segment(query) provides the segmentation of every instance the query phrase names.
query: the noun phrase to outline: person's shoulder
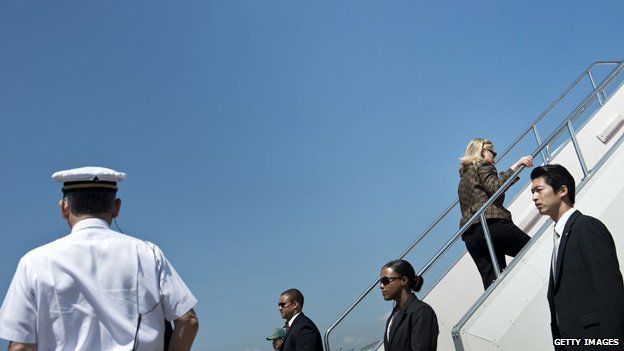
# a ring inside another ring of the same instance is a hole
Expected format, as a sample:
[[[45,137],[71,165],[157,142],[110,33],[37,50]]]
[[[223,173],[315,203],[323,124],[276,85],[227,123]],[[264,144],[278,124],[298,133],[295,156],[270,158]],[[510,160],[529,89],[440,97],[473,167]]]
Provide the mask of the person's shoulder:
[[[583,231],[589,230],[596,234],[601,235],[610,236],[610,232],[604,223],[599,219],[592,216],[586,215],[579,212],[573,224],[569,230],[573,231],[576,229]],[[575,213],[573,216],[577,214]]]
[[[494,167],[494,165],[492,162],[485,160],[475,160],[471,165],[471,167],[467,167],[467,169],[473,169],[477,170],[484,167]]]
[[[122,233],[111,229],[107,229],[108,233],[105,234],[110,239],[128,242],[129,243],[138,245],[140,247],[155,249],[159,249],[157,245],[149,241],[143,239],[139,236],[135,236],[130,234]]]
[[[316,327],[315,323],[309,317],[302,313],[298,316],[298,318],[300,323],[303,327],[303,325],[312,326]]]
[[[477,173],[481,172],[484,168],[488,167],[487,164],[493,165],[492,164],[484,160],[479,160],[481,161],[475,161],[474,163],[468,164],[462,167],[460,171],[460,178],[465,179],[463,178],[477,177]]]
[[[312,320],[306,315],[302,312],[297,316],[297,320],[298,318],[300,322],[305,323],[311,323],[313,324]]]
[[[117,239],[135,243],[140,244],[152,244],[140,238],[140,237],[124,233],[119,232],[112,230],[110,230],[109,236]]]
[[[417,298],[414,298],[413,302],[409,305],[408,310],[409,311],[415,312],[419,313],[428,312],[435,314],[435,313],[433,309],[430,305],[423,301]]]
[[[42,245],[32,249],[22,256],[22,261],[28,261],[40,257],[45,256],[58,247],[63,245],[67,240],[67,235],[59,238],[55,240]]]
[[[18,270],[22,269],[26,271],[32,273],[43,263],[45,266],[48,262],[48,258],[53,257],[57,246],[61,241],[62,238],[60,238],[32,249],[24,254],[20,259],[18,263]]]
[[[164,252],[161,249],[158,245],[152,242],[127,234],[115,232],[118,239],[122,240],[131,245],[136,245],[140,252],[152,252],[156,257],[158,261],[162,261],[165,256]]]
[[[495,170],[495,166],[494,163],[491,162],[486,160],[479,160],[481,161],[476,161],[474,164],[475,169],[479,170],[482,169],[487,169],[494,168]]]
[[[496,166],[492,162],[484,160],[478,160],[480,161],[475,161],[472,165],[472,166],[467,168],[465,173],[468,174],[473,173],[475,176],[480,175],[492,173],[497,173],[497,171]]]
[[[589,215],[584,214],[577,210],[577,212],[573,214],[572,215],[572,216],[576,216],[575,225],[588,226],[592,226],[605,227],[604,223],[600,220],[599,219]]]

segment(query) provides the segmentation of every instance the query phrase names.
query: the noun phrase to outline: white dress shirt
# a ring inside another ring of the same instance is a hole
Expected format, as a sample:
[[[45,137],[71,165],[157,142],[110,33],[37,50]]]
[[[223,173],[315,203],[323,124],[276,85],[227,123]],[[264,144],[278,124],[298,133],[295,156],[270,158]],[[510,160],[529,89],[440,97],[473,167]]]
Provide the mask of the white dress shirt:
[[[301,312],[297,313],[291,317],[291,318],[288,322],[288,327],[290,328],[292,325],[294,321],[299,314],[301,314]]]
[[[566,224],[571,215],[577,210],[572,207],[567,211],[559,218],[558,222],[555,223],[553,237],[553,250],[551,266],[554,275],[556,273],[556,264],[559,247],[561,236],[565,233],[563,233]]]
[[[76,223],[70,234],[55,241],[30,251],[20,261],[0,311],[0,338],[23,343],[36,343],[39,351],[58,350],[118,350],[128,351],[132,349],[139,313],[143,314],[138,336],[138,350],[163,350],[164,320],[175,320],[191,309],[197,301],[161,251],[156,245],[110,230],[107,221],[91,218]]]

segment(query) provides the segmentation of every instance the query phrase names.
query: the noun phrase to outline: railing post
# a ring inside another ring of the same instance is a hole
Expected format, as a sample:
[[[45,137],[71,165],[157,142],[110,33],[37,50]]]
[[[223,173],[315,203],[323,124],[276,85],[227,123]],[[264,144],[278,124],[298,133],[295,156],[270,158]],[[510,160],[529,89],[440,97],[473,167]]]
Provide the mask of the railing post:
[[[596,89],[596,85],[591,72],[591,68],[586,72],[588,72],[588,76],[592,85],[593,89],[591,90],[595,90]],[[602,106],[603,104],[603,100],[602,100],[600,92],[596,92],[596,95],[598,99],[599,105]],[[604,96],[604,93],[603,94]]]
[[[578,141],[576,138],[572,123],[569,119],[567,123],[567,128],[571,138],[576,154],[581,166],[583,173],[583,178],[584,178],[589,174],[589,170],[582,154],[580,148]]]
[[[538,132],[536,124],[534,124],[532,128],[538,145],[539,148],[542,144],[540,136]],[[546,164],[549,162],[550,158],[549,151],[548,153],[547,147],[541,150],[541,154],[543,159]]]
[[[488,248],[489,253],[491,258],[493,267],[495,271],[496,276],[497,280],[500,276],[500,269],[497,260],[492,240],[489,231],[485,215],[485,211],[483,211],[480,216],[482,228],[483,228],[484,235]]]

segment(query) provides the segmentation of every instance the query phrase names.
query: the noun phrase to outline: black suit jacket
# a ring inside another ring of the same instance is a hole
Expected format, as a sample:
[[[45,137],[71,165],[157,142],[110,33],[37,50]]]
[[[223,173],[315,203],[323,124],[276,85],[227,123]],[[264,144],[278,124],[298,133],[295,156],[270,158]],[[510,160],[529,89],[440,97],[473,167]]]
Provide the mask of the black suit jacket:
[[[287,333],[285,334],[283,344],[279,351],[323,351],[322,341],[320,333],[318,329],[311,319],[310,319],[302,313],[300,313],[293,322]]]
[[[560,241],[556,265],[556,274],[553,278],[552,266],[550,272],[550,280],[547,295],[551,313],[551,326],[553,338],[624,338],[624,287],[613,239],[609,231],[601,221],[576,211],[568,218]]]
[[[437,340],[439,332],[437,318],[433,309],[426,303],[417,299],[415,295],[411,294],[404,307],[400,309],[396,305],[388,319],[384,333],[384,347],[385,351],[434,351],[437,347]],[[393,314],[395,316],[393,320],[388,339],[386,331]]]

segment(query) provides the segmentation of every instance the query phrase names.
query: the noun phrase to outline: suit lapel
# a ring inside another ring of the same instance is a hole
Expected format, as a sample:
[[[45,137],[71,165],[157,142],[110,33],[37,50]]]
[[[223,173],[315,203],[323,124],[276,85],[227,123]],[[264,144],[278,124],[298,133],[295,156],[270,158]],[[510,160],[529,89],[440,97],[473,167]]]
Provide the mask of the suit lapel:
[[[283,339],[283,345],[285,345],[287,340],[296,324],[301,318],[303,316],[303,312],[301,312],[293,321],[292,325],[288,328],[288,332],[285,335]],[[288,323],[288,322],[289,321],[285,322]]]
[[[554,293],[558,286],[560,281],[562,264],[565,249],[569,236],[572,227],[577,218],[581,215],[580,211],[576,210],[568,219],[564,228],[559,246],[557,253],[557,260],[555,264],[556,269],[555,270],[554,285],[552,291]]]
[[[551,266],[550,270],[549,283],[548,288],[547,297],[550,301],[550,297],[553,295],[554,289],[554,280],[552,266]]]
[[[405,317],[407,310],[408,306],[417,298],[412,293],[406,302],[404,307],[397,311],[392,323],[390,331],[390,336],[388,342],[390,346],[400,324],[402,323]]]

